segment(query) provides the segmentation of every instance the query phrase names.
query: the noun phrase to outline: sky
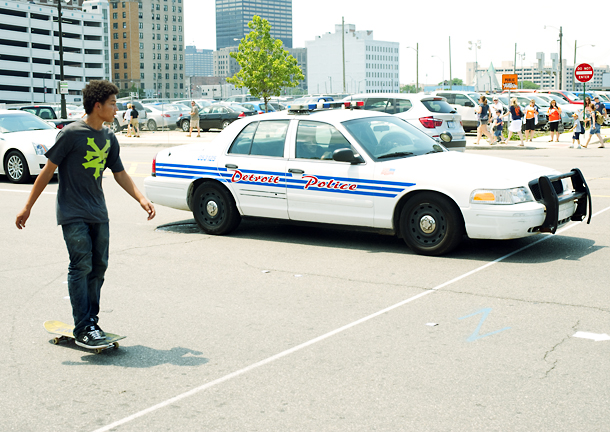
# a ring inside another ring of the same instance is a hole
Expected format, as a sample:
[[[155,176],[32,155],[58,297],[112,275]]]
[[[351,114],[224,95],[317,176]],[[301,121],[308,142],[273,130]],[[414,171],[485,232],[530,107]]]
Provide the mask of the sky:
[[[502,62],[514,59],[516,42],[517,52],[526,54],[522,64],[527,67],[536,62],[536,52],[545,52],[546,61],[550,64],[550,53],[559,51],[559,27],[563,30],[563,57],[569,66],[574,64],[574,47],[577,40],[577,65],[584,62],[595,66],[610,65],[610,47],[605,30],[610,26],[610,2],[604,1],[567,3],[561,7],[562,2],[502,2],[446,1],[381,0],[369,1],[347,0],[293,0],[293,48],[305,47],[305,41],[313,40],[315,36],[334,31],[335,24],[340,24],[343,16],[346,24],[355,24],[357,30],[372,30],[374,39],[400,43],[400,84],[414,84],[416,75],[416,52],[406,47],[419,45],[419,83],[433,84],[449,78],[449,38],[451,42],[451,77],[466,79],[466,62],[478,61],[479,67],[488,67],[492,62],[495,68],[502,67]],[[184,0],[185,42],[198,48],[215,49],[215,0]],[[469,41],[479,41],[482,48],[469,50]],[[518,56],[517,67],[521,67],[522,57]],[[597,25],[592,17],[601,17]]]

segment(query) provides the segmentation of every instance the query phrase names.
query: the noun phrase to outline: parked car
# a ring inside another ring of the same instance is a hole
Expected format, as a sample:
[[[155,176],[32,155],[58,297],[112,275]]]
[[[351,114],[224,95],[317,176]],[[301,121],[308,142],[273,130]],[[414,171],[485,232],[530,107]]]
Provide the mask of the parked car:
[[[526,106],[530,104],[530,100],[534,98],[535,103],[539,110],[538,117],[538,122],[535,126],[536,130],[548,130],[548,117],[546,113],[550,104],[545,100],[538,98],[538,96],[531,93],[523,93],[521,94],[511,93],[511,99],[516,97],[517,102],[525,113]],[[510,106],[510,102],[508,97],[508,93],[503,93],[497,96],[504,105]],[[522,125],[522,130],[525,130],[525,124]]]
[[[568,103],[573,104],[579,105],[583,106],[583,100],[578,97],[575,93],[567,91],[561,90],[541,90],[540,93],[547,93],[562,99],[563,100]]]
[[[394,114],[408,122],[449,149],[457,151],[464,151],[466,146],[466,139],[460,116],[454,108],[448,104],[445,98],[431,95],[402,93],[362,93],[346,97],[342,101],[363,101],[365,110]]]
[[[262,102],[245,102],[240,104],[241,105],[247,109],[253,111],[257,112],[259,114],[263,114],[267,112],[272,112],[276,111],[274,107],[269,102],[265,108],[265,104]]]
[[[259,217],[309,223],[334,224],[400,236],[415,253],[426,255],[443,255],[457,247],[465,236],[481,239],[510,239],[555,232],[571,220],[581,221],[591,214],[589,190],[581,171],[576,168],[567,173],[510,159],[449,151],[414,126],[395,115],[357,109],[307,110],[301,105],[291,112],[285,111],[248,117],[227,127],[213,142],[162,149],[153,159],[152,175],[144,180],[145,193],[153,203],[192,212],[196,222],[206,234],[225,235],[237,229],[242,217]]]
[[[245,95],[237,95],[226,98],[223,102],[228,103],[233,102],[240,103],[254,101],[252,102],[257,102],[261,99],[259,97],[255,97],[249,94]]]
[[[20,110],[0,110],[0,167],[0,174],[6,175],[9,181],[15,183],[23,183],[28,181],[31,176],[39,174],[46,163],[47,159],[44,155],[48,149],[54,145],[59,129],[49,124],[33,114]]]
[[[582,107],[578,109],[578,105],[566,103],[566,101],[553,95],[540,93],[536,95],[537,97],[545,100],[550,106],[550,102],[554,99],[557,105],[561,110],[561,122],[566,129],[571,128],[573,124],[573,119],[572,114],[577,113],[582,110]]]
[[[335,100],[332,97],[328,96],[312,96],[310,97],[304,97],[298,98],[286,103],[286,104],[289,109],[291,105],[299,105],[312,103],[331,101]]]
[[[256,114],[256,111],[250,111],[238,104],[228,104],[216,103],[199,110],[199,119],[200,129],[203,131],[207,131],[212,128],[220,129],[224,129],[236,120]],[[183,131],[188,132],[190,128],[190,113],[188,116],[184,116],[177,122],[177,126],[181,128]]]
[[[448,104],[455,108],[461,119],[463,128],[466,132],[476,130],[478,126],[478,120],[475,108],[479,103],[480,94],[470,91],[442,90],[430,93],[433,95],[440,96],[446,98]]]
[[[52,105],[14,105],[7,108],[10,110],[20,110],[28,112],[54,125],[57,129],[61,129],[65,126],[75,121],[77,119],[62,119],[58,117]]]
[[[275,111],[280,111],[285,110],[287,109],[287,105],[283,103],[275,101],[270,101],[267,103],[273,107]]]
[[[176,109],[167,110],[160,106],[150,104],[146,104],[143,109],[147,112],[147,121],[146,126],[149,131],[156,131],[159,127],[163,128],[176,129],[176,125],[180,118],[180,111]]]

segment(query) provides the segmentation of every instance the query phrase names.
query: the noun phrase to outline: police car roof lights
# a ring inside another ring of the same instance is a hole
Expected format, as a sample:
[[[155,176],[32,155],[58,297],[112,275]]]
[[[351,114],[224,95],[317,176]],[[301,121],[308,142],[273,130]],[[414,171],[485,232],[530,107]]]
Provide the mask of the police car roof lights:
[[[331,101],[323,101],[321,100],[316,103],[302,104],[293,104],[288,106],[289,113],[308,113],[315,110],[324,109],[349,109],[360,108],[364,106],[364,101],[349,101],[345,102]]]

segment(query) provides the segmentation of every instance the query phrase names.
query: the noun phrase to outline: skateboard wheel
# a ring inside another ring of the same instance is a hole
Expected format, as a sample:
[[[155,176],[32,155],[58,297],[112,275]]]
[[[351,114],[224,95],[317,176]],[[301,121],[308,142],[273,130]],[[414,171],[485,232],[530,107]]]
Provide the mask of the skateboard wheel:
[[[99,354],[104,350],[100,348],[96,349],[95,348],[95,353],[98,354]]]
[[[115,349],[118,349],[119,348],[119,344],[120,343],[116,342],[113,344]]]
[[[59,338],[57,337],[52,340],[54,345],[55,344],[57,345],[59,342]]]

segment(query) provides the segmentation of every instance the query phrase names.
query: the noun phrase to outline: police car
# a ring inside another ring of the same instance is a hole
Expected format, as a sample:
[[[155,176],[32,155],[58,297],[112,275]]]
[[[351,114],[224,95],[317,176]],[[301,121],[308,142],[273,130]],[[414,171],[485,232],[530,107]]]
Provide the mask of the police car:
[[[548,232],[552,233],[571,220],[580,221],[591,214],[591,198],[583,175],[578,168],[563,174],[549,168],[500,158],[447,151],[443,146],[402,119],[396,116],[352,108],[359,102],[346,102],[341,109],[318,109],[322,102],[307,106],[292,106],[290,110],[245,118],[232,123],[212,142],[173,147],[159,152],[154,159],[152,175],[145,179],[145,193],[152,202],[177,209],[192,211],[196,222],[205,233],[217,235],[228,234],[237,228],[242,217],[259,217],[349,226],[390,233],[400,236],[413,251],[426,255],[442,255],[454,249],[465,236],[480,239],[512,239]]]

